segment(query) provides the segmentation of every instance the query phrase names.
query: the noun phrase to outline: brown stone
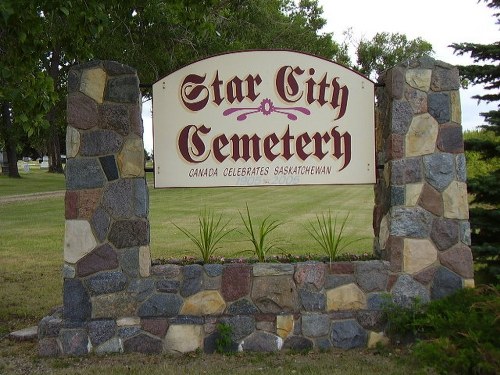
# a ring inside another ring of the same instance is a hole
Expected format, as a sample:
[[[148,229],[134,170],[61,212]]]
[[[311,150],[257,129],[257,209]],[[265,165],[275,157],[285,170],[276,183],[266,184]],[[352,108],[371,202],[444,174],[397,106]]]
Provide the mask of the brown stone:
[[[143,127],[143,123],[141,113],[141,109],[139,106],[135,105],[130,109],[130,119],[131,131],[137,135],[142,138],[144,130]]]
[[[79,277],[83,277],[98,272],[105,270],[109,270],[117,268],[119,264],[118,257],[116,253],[110,245],[106,243],[106,244],[100,246],[79,260],[76,266],[76,275]]]
[[[70,219],[76,219],[78,216],[78,193],[75,191],[66,191],[65,196],[65,218],[69,220]]]
[[[432,281],[436,272],[437,268],[436,266],[431,266],[419,272],[414,275],[413,276],[414,279],[424,285],[429,285]]]
[[[387,158],[388,160],[399,159],[403,157],[404,157],[405,152],[404,147],[404,137],[403,135],[395,134],[391,134],[388,139],[386,145],[387,143]]]
[[[114,318],[122,316],[133,316],[137,315],[138,302],[133,294],[125,292],[117,292],[119,293],[105,294],[96,296],[91,298],[92,308],[92,319],[107,318]]]
[[[386,245],[386,260],[388,260],[390,264],[390,271],[395,272],[400,272],[403,268],[403,259],[404,239],[400,237],[389,236]]]
[[[222,274],[221,293],[226,302],[234,301],[249,294],[250,293],[251,275],[251,266],[244,264],[237,264],[233,265],[229,265],[225,267]]]
[[[326,265],[327,271],[328,269],[329,274],[354,274],[355,269],[354,268],[354,264],[351,262],[335,262]]]
[[[437,145],[440,151],[444,152],[457,154],[464,152],[464,146],[462,128],[459,124],[444,124],[439,127],[439,131],[437,141]]]
[[[295,284],[290,276],[270,276],[268,277],[258,277],[254,279],[252,289],[251,296],[255,304],[262,313],[272,313],[291,312],[298,311],[299,307],[299,299]]]
[[[78,129],[90,129],[98,125],[99,116],[98,111],[97,103],[89,97],[79,92],[75,92],[68,95],[67,108],[67,120],[69,125]]]
[[[434,220],[433,225],[431,231],[431,238],[439,250],[443,251],[458,243],[460,239],[459,237],[460,225],[458,221],[450,219],[442,218],[438,218]]]
[[[450,269],[461,276],[465,278],[473,278],[474,274],[473,269],[473,259],[471,251],[469,247],[461,243],[459,243],[450,249],[446,251],[439,254],[439,259],[442,265]]]
[[[421,114],[427,112],[427,94],[424,92],[417,89],[411,88],[407,88],[405,91],[405,97],[410,104],[415,114]]]
[[[163,338],[165,335],[169,326],[167,318],[142,318],[141,321],[141,328],[145,331],[150,333],[155,336]]]
[[[102,195],[102,189],[90,189],[86,190],[81,190],[79,193],[79,200],[78,217],[82,219],[86,219],[90,220],[92,217],[98,205]]]
[[[440,192],[439,192],[426,182],[422,188],[422,192],[417,203],[421,207],[437,216],[442,216],[444,211],[444,206],[442,196]]]
[[[312,263],[301,263],[297,264],[294,276],[294,278],[299,287],[305,284],[311,284],[315,286],[318,291],[323,287],[325,280],[325,266],[323,263],[316,262]]]

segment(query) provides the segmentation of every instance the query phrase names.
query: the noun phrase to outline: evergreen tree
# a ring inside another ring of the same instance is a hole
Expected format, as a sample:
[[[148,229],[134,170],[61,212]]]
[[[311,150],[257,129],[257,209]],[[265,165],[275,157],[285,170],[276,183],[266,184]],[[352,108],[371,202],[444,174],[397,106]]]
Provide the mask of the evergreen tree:
[[[496,277],[497,283],[500,277],[500,169],[496,168],[490,173],[472,178],[468,182],[469,191],[474,197],[474,205],[470,212],[470,217],[472,233],[472,248],[475,261],[481,264],[485,264],[490,274]],[[498,63],[500,59],[500,42],[487,44],[467,43],[453,43],[451,46],[458,55],[470,54],[474,61],[473,65],[459,66],[461,77],[473,84],[482,84],[487,92],[486,94],[473,96],[480,101],[491,103],[500,102],[500,67]],[[481,114],[485,120],[486,124],[481,126],[482,132],[492,132],[493,136],[488,137],[484,136],[467,140],[465,144],[467,150],[479,151],[485,160],[500,156],[500,105],[498,108]],[[495,11],[496,23],[500,24],[500,0],[484,0],[488,7]]]

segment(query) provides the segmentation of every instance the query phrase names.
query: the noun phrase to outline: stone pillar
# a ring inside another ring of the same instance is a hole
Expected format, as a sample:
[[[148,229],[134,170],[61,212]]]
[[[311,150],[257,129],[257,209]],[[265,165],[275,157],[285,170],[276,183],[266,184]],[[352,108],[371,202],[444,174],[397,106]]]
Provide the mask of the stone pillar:
[[[470,228],[468,220],[468,209],[465,162],[462,132],[459,90],[460,84],[458,69],[448,64],[427,57],[397,65],[380,77],[381,88],[377,91],[377,156],[378,174],[375,191],[374,227],[375,235],[375,248],[381,257],[390,262],[391,272],[409,274],[416,280],[429,288],[432,298],[440,298],[461,287],[473,285],[473,263],[470,247]]]
[[[115,62],[96,61],[72,68],[68,76],[67,133],[66,139],[67,149],[65,211],[64,268],[63,272],[64,282],[63,293],[65,326],[73,328],[81,327],[95,315],[95,305],[105,294],[122,292],[135,280],[148,276],[150,267],[148,208],[148,194],[144,171],[144,151],[142,135],[141,102],[138,77],[134,69]]]

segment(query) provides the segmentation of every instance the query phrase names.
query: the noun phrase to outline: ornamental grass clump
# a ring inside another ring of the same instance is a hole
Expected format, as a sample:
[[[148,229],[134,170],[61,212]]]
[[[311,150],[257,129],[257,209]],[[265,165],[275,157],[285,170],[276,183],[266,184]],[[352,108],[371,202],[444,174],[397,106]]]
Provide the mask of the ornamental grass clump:
[[[249,211],[248,204],[246,206],[246,219],[240,212],[240,216],[244,224],[248,236],[248,240],[252,243],[254,249],[246,251],[252,251],[256,256],[259,262],[266,262],[266,255],[276,246],[275,242],[269,241],[269,234],[279,227],[282,223],[278,220],[271,220],[269,215],[258,225],[254,229],[254,225]]]
[[[337,215],[333,219],[330,209],[327,214],[322,213],[321,216],[316,215],[316,221],[309,222],[309,227],[306,228],[309,233],[320,246],[322,250],[327,256],[330,262],[333,262],[343,250],[353,243],[361,240],[363,238],[357,238],[349,240],[344,236],[344,229],[350,214],[347,214],[339,228],[337,226]]]
[[[205,208],[200,214],[198,219],[199,223],[198,234],[191,233],[186,229],[173,224],[178,229],[188,237],[196,246],[200,252],[203,262],[208,263],[216,250],[220,248],[218,244],[222,239],[235,229],[227,229],[230,220],[224,223],[222,221],[222,215],[216,217],[213,211]]]

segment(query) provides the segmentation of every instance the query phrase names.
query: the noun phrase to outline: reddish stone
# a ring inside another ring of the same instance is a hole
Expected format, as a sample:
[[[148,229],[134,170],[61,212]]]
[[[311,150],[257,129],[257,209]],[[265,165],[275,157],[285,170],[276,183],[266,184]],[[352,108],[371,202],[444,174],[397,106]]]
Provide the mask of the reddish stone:
[[[354,272],[354,264],[351,262],[335,262],[333,263],[328,263],[326,266],[329,273],[330,274],[353,274]]]
[[[390,268],[389,266],[390,271],[394,272],[398,272],[402,271],[403,265],[403,254],[404,242],[403,238],[399,237],[389,236],[389,237],[386,243],[386,254],[385,258],[390,262]]]
[[[387,151],[386,155],[388,160],[399,159],[403,158],[405,153],[404,146],[404,136],[399,134],[391,134],[387,140]]]
[[[225,267],[222,274],[221,293],[225,301],[228,302],[234,301],[249,294],[251,281],[251,266],[244,264],[232,264]]]
[[[431,266],[421,271],[414,275],[413,276],[414,279],[424,285],[429,285],[432,281],[437,270],[437,267],[433,266]]]
[[[78,216],[78,193],[75,191],[66,191],[65,198],[65,218],[69,220],[70,219],[76,219]]]
[[[158,337],[163,338],[166,334],[168,327],[169,327],[168,320],[164,318],[142,318],[141,321],[141,328],[146,331]]]
[[[98,125],[99,116],[97,103],[89,97],[79,92],[75,92],[68,95],[67,108],[67,120],[69,125],[78,129],[90,129]]]
[[[439,192],[427,183],[425,183],[418,201],[417,204],[421,207],[437,216],[442,216],[444,211],[444,206],[442,196],[440,192]]]
[[[431,238],[436,246],[440,250],[445,250],[451,247],[459,242],[459,222],[455,220],[443,218],[439,218],[434,220],[432,229],[431,230]]]
[[[460,125],[454,124],[444,124],[439,127],[439,131],[437,141],[437,147],[443,152],[452,153],[456,154],[464,152],[464,148],[462,128]]]
[[[102,189],[91,189],[87,190],[83,190],[79,192],[79,202],[78,217],[84,219],[90,220],[92,217],[102,196]]]
[[[387,290],[390,291],[397,280],[399,275],[395,274],[391,274],[390,276],[389,274],[387,285]]]
[[[315,286],[318,290],[322,288],[324,284],[325,280],[325,266],[323,263],[315,262],[313,263],[305,263],[297,264],[294,276],[294,279],[298,285],[298,286],[302,286],[304,284],[311,284]]]
[[[130,117],[131,131],[138,135],[138,136],[142,137],[144,132],[143,128],[143,124],[141,114],[141,108],[135,105],[130,109]]]
[[[450,249],[444,252],[439,253],[439,259],[442,265],[448,268],[461,276],[465,278],[473,278],[474,274],[473,269],[473,259],[471,251],[469,247],[462,243],[459,243]]]
[[[76,268],[76,273],[78,277],[82,277],[99,272],[105,270],[111,270],[117,268],[119,264],[118,257],[116,253],[113,249],[109,244],[105,244],[98,247],[90,253],[86,255],[77,263]]]

